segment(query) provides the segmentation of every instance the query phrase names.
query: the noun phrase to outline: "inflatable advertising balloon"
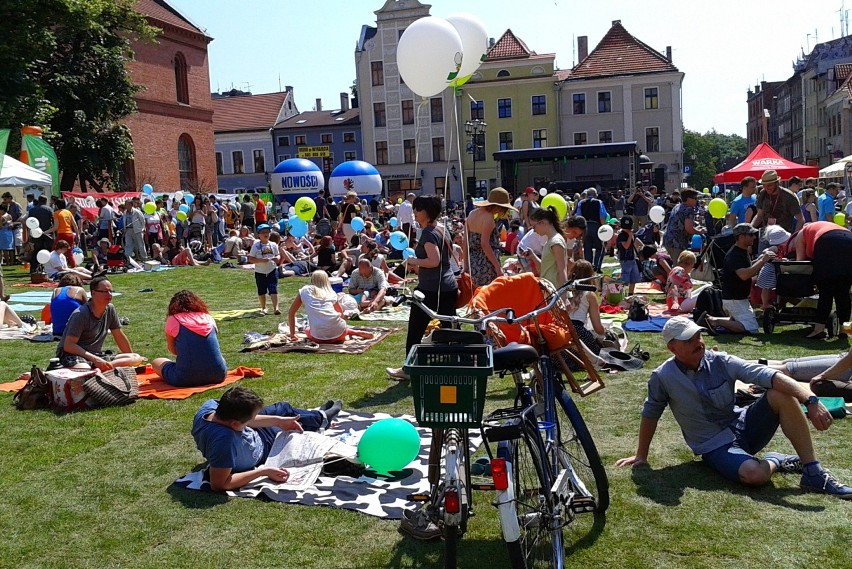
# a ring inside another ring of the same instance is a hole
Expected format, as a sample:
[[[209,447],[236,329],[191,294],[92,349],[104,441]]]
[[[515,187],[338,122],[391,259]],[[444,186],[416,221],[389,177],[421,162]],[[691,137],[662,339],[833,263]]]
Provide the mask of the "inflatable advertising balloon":
[[[301,158],[292,158],[281,162],[275,168],[271,176],[271,188],[273,194],[278,195],[297,193],[316,193],[325,188],[325,178],[320,168],[312,161]]]
[[[360,196],[380,195],[382,191],[382,179],[377,169],[371,163],[355,160],[344,162],[335,167],[329,178],[329,190],[332,196],[343,196],[352,190]]]

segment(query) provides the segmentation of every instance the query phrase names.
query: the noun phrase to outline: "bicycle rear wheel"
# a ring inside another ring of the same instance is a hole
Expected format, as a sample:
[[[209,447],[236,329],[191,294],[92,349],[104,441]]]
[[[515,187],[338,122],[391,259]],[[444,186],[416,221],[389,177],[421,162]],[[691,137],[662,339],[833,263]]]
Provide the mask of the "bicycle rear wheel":
[[[444,541],[444,569],[456,569],[457,563],[458,542],[467,530],[467,523],[470,512],[470,498],[467,493],[469,488],[468,459],[469,453],[467,431],[460,429],[449,429],[444,432],[443,450],[444,466],[443,498],[444,503],[440,505],[442,510],[446,513],[448,494],[455,492],[459,510],[456,523],[449,525],[442,520],[440,524]],[[453,459],[448,461],[452,448],[456,449],[452,454]]]
[[[561,468],[573,468],[572,483],[573,489],[584,498],[594,500],[594,513],[604,513],[609,505],[609,491],[608,478],[593,439],[576,404],[564,388],[558,395],[556,408],[558,420],[559,438],[558,451]]]
[[[509,483],[514,483],[516,511],[520,528],[520,539],[507,544],[510,559],[516,569],[536,569],[563,568],[563,558],[562,520],[556,516],[551,499],[552,478],[549,467],[543,462],[539,435],[533,426],[528,426],[521,439],[510,442],[513,480]]]

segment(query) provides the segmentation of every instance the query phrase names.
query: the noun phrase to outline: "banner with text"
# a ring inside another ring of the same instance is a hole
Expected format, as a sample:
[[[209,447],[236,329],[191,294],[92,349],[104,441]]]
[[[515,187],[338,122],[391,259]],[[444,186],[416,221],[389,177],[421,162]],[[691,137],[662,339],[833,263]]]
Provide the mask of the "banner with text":
[[[29,165],[50,175],[52,179],[52,192],[53,196],[60,196],[59,183],[59,166],[57,157],[52,147],[39,136],[24,134],[22,138],[22,143],[27,152],[28,156]]]
[[[76,204],[83,215],[88,219],[93,221],[98,217],[99,209],[96,205],[96,201],[101,198],[107,199],[113,208],[117,211],[118,205],[123,203],[129,199],[140,197],[141,192],[105,192],[99,193],[77,192],[62,192],[62,197],[68,205]]]

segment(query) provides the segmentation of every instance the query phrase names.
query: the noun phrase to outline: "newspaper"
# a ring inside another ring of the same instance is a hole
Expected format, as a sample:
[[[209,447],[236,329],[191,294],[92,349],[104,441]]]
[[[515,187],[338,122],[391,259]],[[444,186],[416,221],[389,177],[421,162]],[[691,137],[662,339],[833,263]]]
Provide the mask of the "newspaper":
[[[355,458],[358,450],[341,438],[346,435],[332,437],[314,432],[297,433],[288,431],[282,431],[277,435],[264,466],[286,468],[289,472],[288,480],[277,485],[279,489],[294,490],[306,490],[314,485],[322,470],[324,460],[327,455]]]

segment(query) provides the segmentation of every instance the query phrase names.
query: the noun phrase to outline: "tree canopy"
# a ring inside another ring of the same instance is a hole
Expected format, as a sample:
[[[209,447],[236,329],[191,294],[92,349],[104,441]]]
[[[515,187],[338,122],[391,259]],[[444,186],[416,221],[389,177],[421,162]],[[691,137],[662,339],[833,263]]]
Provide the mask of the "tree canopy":
[[[739,135],[726,135],[718,133],[714,130],[703,134],[685,129],[683,141],[684,153],[684,164],[692,166],[692,173],[687,178],[687,183],[700,191],[704,188],[713,187],[713,175],[731,168],[745,158],[747,154],[747,140]]]
[[[119,120],[136,110],[134,95],[140,88],[132,82],[127,67],[133,56],[130,39],[136,38],[153,40],[157,32],[134,7],[134,0],[30,0],[26,10],[15,10],[11,3],[3,3],[0,14],[4,21],[15,23],[15,32],[6,34],[0,40],[0,126],[15,130],[25,125],[40,125],[45,131],[44,137],[55,149],[62,169],[61,190],[68,192],[77,180],[84,190],[89,186],[99,189],[115,180],[124,163],[133,156],[130,132]]]

